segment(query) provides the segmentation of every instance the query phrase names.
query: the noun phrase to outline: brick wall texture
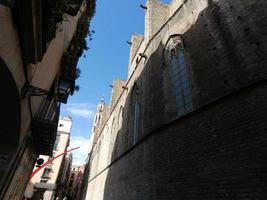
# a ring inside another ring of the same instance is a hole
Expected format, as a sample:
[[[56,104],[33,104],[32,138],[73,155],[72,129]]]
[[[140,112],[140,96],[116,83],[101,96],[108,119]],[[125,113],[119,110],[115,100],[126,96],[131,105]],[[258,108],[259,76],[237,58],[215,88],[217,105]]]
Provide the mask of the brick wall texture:
[[[233,96],[227,97],[177,120],[172,123],[153,132],[134,148],[129,151],[110,167],[107,172],[104,190],[104,199],[134,199],[132,200],[168,199],[172,200],[177,199],[267,199],[266,181],[267,165],[266,150],[266,118],[267,105],[264,103],[267,96],[267,85],[247,89]],[[101,179],[102,174],[97,178]]]
[[[188,0],[184,1],[175,1],[169,5],[169,15],[165,23],[157,22],[162,25],[152,38],[145,38],[129,66],[131,73],[125,83],[125,87],[114,106],[91,152],[89,163],[90,169],[86,199],[91,200],[129,200],[152,200],[223,199],[267,199],[267,170],[266,166],[267,154],[266,144],[267,132],[267,106],[266,102],[267,92],[267,64],[266,60],[267,40],[267,29],[266,12],[267,4],[265,0]],[[183,44],[193,105],[193,110],[177,117],[175,106],[175,99],[171,77],[171,70],[166,56],[172,52],[166,47],[173,35],[179,36]],[[134,102],[137,98],[139,105],[138,125],[135,124],[133,114],[136,109]],[[140,53],[147,56],[140,59]],[[154,19],[152,24],[156,24],[158,19]],[[135,62],[135,58],[139,58],[139,63]],[[153,0],[148,5],[153,7]],[[133,131],[136,126],[139,131]],[[123,113],[118,111],[123,109]]]

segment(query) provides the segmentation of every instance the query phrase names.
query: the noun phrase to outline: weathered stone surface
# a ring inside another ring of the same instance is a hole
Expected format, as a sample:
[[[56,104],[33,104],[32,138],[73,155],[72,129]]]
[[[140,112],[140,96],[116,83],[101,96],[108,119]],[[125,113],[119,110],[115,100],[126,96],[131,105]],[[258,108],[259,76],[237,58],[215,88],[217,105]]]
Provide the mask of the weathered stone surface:
[[[266,82],[267,70],[266,66],[267,28],[266,15],[267,2],[263,0],[256,1],[226,0],[173,1],[169,6],[162,8],[158,1],[152,0],[148,2],[146,24],[145,37],[134,56],[130,57],[128,80],[116,104],[110,113],[105,126],[99,134],[99,138],[93,148],[90,163],[91,168],[87,194],[87,199],[94,200],[103,199],[107,200],[128,199],[227,199],[265,199],[267,194],[264,189],[265,167],[267,151],[264,146],[266,138]],[[169,51],[164,47],[173,35],[180,35],[183,44],[193,100],[193,111],[178,118],[176,114],[173,87],[171,80],[171,69],[164,55]],[[139,107],[137,145],[134,141],[135,120],[133,114],[136,108],[133,99],[138,99]],[[160,9],[161,20],[154,17],[149,18],[150,9]],[[121,108],[124,109],[121,117]]]

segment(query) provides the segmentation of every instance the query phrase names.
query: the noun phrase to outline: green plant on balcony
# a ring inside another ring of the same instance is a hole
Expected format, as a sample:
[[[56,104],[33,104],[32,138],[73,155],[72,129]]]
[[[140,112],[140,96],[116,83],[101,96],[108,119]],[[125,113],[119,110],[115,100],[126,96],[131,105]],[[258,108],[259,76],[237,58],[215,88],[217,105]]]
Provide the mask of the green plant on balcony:
[[[70,7],[71,6],[75,6],[79,9],[83,1],[84,0],[47,0],[47,2],[45,4],[46,16],[44,22],[44,26],[46,33],[45,32],[46,37],[46,41],[47,43],[51,41],[56,35],[56,32],[57,30],[60,26],[64,19],[64,15],[68,10]]]
[[[68,0],[68,4],[66,9],[66,13],[72,16],[73,16],[77,15],[78,11],[81,6],[83,2],[83,0]]]
[[[89,48],[87,44],[87,41],[86,40],[87,36],[91,37],[91,34],[89,30],[88,31],[89,27],[89,24],[87,23],[85,24],[80,24],[77,26],[77,30],[75,35],[73,39],[73,42],[77,48],[81,48],[83,52],[83,50],[88,50]],[[79,57],[82,55],[80,52]]]
[[[76,81],[81,75],[81,69],[80,68],[76,68],[76,72],[75,77]],[[74,92],[78,92],[80,90],[80,86],[75,84],[74,87],[74,91],[73,89],[72,94],[73,96]]]
[[[80,68],[76,68],[75,77],[75,79],[78,79],[81,75],[81,69]]]
[[[51,41],[55,36],[58,28],[61,24],[64,19],[64,13],[67,7],[67,1],[65,0],[48,0],[46,3],[45,8],[46,6],[46,17],[44,21],[45,39],[47,43]]]
[[[74,90],[76,92],[78,92],[80,90],[80,86],[79,85],[75,85]]]
[[[76,32],[72,39],[71,43],[68,49],[62,62],[62,68],[60,78],[59,96],[63,98],[61,102],[66,103],[69,95],[73,95],[75,91],[79,91],[80,87],[75,84],[75,80],[79,78],[81,74],[81,70],[78,68],[76,68],[78,59],[82,56],[84,50],[89,50],[86,39],[88,35],[91,41],[91,36],[95,31],[89,31],[90,21],[95,11],[95,0],[86,0],[87,5],[85,11],[81,15],[77,24]]]

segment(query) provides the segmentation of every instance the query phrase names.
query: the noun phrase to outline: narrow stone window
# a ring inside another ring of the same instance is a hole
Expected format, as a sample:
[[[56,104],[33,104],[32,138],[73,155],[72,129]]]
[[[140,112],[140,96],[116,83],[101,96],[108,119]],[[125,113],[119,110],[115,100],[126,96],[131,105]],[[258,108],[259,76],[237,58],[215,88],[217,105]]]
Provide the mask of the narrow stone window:
[[[134,134],[133,143],[136,144],[138,139],[138,136],[139,132],[138,134],[139,130],[138,132],[139,126],[139,102],[136,101],[134,107]]]
[[[107,141],[109,141],[110,137],[109,131],[109,127],[107,125],[106,128],[106,135],[105,133]]]
[[[116,129],[116,124],[115,126],[116,121],[115,120],[115,116],[112,121],[112,123],[110,129],[109,150],[109,159],[107,160],[111,160],[114,156],[114,151],[116,147],[115,146],[116,138],[117,134],[114,134]]]
[[[98,150],[100,154],[101,148],[101,140],[99,141],[99,145]]]
[[[111,130],[111,135],[114,133],[116,128],[115,123],[115,116],[112,121]]]
[[[121,129],[123,118],[123,107],[121,106],[119,110],[119,114],[117,120],[117,128],[120,129]]]
[[[138,140],[139,136],[139,125],[140,111],[139,94],[137,85],[134,85],[132,92],[131,101],[131,124],[133,136],[133,144],[136,144]]]
[[[186,61],[184,49],[181,38],[180,36],[175,36],[171,37],[166,47],[165,52],[165,59],[169,61],[167,61],[169,68],[170,76],[172,85],[172,89],[175,99],[175,104],[177,118],[189,112],[193,109],[193,104],[192,99],[191,88],[189,78],[189,69],[187,64]]]

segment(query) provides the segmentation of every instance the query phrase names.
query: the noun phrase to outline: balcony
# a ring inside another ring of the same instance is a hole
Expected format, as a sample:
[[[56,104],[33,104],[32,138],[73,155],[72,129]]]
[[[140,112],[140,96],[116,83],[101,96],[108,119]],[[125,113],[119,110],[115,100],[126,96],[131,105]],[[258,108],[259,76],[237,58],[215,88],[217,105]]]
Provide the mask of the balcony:
[[[24,0],[14,1],[14,7],[13,4],[13,0],[0,0],[0,4],[9,5],[10,7],[13,6],[12,11],[14,23],[18,30],[23,53],[23,58],[26,63],[36,63],[42,60],[43,55],[44,55],[51,40],[56,37],[56,32],[60,25],[64,19],[65,12],[66,13],[72,16],[76,16],[81,7],[83,0],[72,0],[68,1],[64,0],[58,1],[32,0]]]
[[[46,44],[44,39],[43,26],[44,6],[43,0],[21,0],[19,1],[15,1],[13,12],[14,22],[18,29],[23,55],[25,62],[30,63],[36,63],[40,61],[46,49]]]
[[[65,13],[72,16],[76,16],[82,4],[83,0],[77,0],[79,1],[75,0],[73,0],[68,3],[70,4],[68,4],[65,12],[67,12]]]
[[[43,189],[52,190],[56,189],[56,184],[48,183],[40,183],[36,182],[35,184],[35,188],[40,189],[38,188]]]
[[[15,0],[0,0],[0,4],[4,5],[8,7],[13,7],[14,1]]]
[[[68,96],[74,92],[75,86],[76,72],[76,68],[78,60],[77,56],[72,55],[68,53],[65,53],[62,59],[61,65],[61,70],[59,80],[59,84],[57,97],[57,101],[61,102],[62,103],[67,103]]]
[[[40,106],[39,112],[38,113],[32,120],[32,132],[33,138],[36,148],[38,154],[52,156],[53,152],[53,148],[56,138],[57,130],[59,115],[60,107],[58,103],[53,100],[51,101],[44,99]]]
[[[77,24],[77,28],[74,36],[71,42],[71,45],[79,52],[76,54],[79,58],[82,55],[83,51],[84,50],[88,50],[86,39],[86,38],[89,34],[90,37],[89,24],[90,24],[89,20],[89,16],[88,18],[86,11],[84,14],[83,12],[81,16],[79,19]]]

